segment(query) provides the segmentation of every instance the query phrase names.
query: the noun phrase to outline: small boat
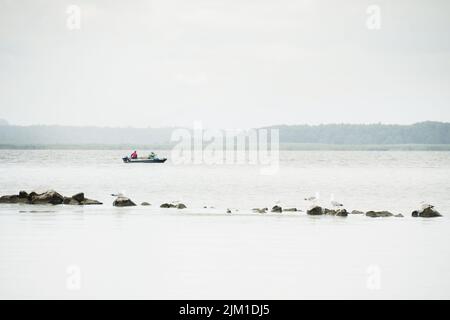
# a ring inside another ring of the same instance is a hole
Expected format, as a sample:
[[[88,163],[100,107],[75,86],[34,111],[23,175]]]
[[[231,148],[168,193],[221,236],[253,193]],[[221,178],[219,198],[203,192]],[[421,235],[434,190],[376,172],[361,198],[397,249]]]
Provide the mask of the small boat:
[[[143,158],[131,159],[129,156],[122,158],[123,162],[126,163],[163,163],[168,159],[166,158],[155,158],[151,159],[147,158]]]

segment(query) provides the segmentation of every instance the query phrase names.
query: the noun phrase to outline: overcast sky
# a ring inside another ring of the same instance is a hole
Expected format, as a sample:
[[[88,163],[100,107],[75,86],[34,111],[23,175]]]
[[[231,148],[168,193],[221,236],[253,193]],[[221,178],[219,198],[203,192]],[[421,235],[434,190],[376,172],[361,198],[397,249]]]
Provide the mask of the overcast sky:
[[[398,0],[394,1],[336,0],[137,0],[130,1],[94,0],[0,0],[0,116],[13,124],[45,124],[154,127],[169,126],[191,126],[196,119],[208,127],[243,128],[275,124],[362,123],[410,123],[427,120],[450,121],[450,0]],[[367,7],[374,4],[381,8],[381,29],[373,30],[367,28]],[[74,15],[66,12],[69,5],[77,5],[81,10],[80,29],[68,28],[67,21]]]

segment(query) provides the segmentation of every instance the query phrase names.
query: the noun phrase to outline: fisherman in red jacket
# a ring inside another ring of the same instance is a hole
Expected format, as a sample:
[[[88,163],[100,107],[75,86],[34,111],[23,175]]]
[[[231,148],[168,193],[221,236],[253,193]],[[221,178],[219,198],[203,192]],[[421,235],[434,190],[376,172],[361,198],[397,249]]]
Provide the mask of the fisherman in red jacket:
[[[131,159],[137,159],[138,157],[137,153],[135,150],[131,155]]]

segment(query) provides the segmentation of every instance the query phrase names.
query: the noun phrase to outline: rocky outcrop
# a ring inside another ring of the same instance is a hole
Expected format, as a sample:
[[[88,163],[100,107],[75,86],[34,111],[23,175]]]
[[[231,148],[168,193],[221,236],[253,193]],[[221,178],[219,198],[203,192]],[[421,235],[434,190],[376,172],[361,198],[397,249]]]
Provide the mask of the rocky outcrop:
[[[315,206],[307,210],[307,214],[310,215],[323,215],[324,213],[324,211],[322,207],[318,206]]]
[[[381,217],[390,217],[394,216],[393,214],[387,211],[370,211],[365,214],[367,215],[365,216],[374,218]]]
[[[31,195],[30,202],[32,204],[47,204],[58,205],[63,203],[64,201],[64,197],[56,191],[51,190],[40,194],[36,194],[32,196]]]
[[[280,206],[274,206],[271,210],[271,212],[281,213],[283,210]]]
[[[431,205],[427,205],[420,209],[412,212],[412,217],[421,217],[426,218],[441,217],[442,215]]]
[[[53,190],[51,190],[41,193],[32,192],[29,194],[25,191],[20,191],[18,195],[9,195],[0,197],[0,203],[19,203],[37,205],[42,205],[46,204],[57,205],[63,204],[74,205],[101,205],[102,203],[96,200],[88,199],[84,197],[84,193],[79,193],[71,197],[65,197]]]
[[[113,206],[119,207],[123,207],[136,206],[136,204],[130,199],[124,196],[120,196],[116,198],[113,203]]]
[[[176,208],[179,209],[183,209],[187,208],[185,204],[181,203],[180,203],[176,205]]]

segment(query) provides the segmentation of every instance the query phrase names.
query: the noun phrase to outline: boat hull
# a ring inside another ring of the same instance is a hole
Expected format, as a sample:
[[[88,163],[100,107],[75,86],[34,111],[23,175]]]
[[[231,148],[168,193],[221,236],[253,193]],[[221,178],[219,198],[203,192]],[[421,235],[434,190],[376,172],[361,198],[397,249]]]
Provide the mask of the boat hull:
[[[167,160],[166,158],[156,159],[131,159],[127,157],[121,159],[124,161],[122,162],[127,163],[163,163]]]

